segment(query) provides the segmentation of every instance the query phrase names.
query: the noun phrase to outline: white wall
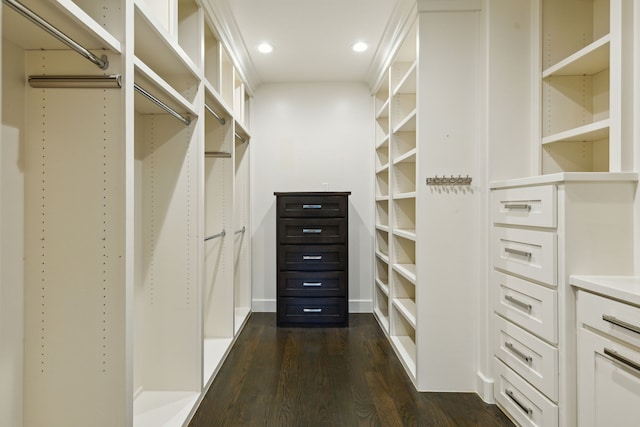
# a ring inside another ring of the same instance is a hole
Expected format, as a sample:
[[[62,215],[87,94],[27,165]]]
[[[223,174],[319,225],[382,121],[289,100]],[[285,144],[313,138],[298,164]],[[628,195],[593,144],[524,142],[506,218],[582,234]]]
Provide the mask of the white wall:
[[[374,171],[373,150],[372,99],[366,85],[358,83],[297,83],[261,85],[256,91],[253,98],[251,151],[252,239],[253,311],[276,311],[276,212],[274,192],[301,191],[323,191],[323,183],[327,183],[329,191],[352,191],[349,200],[349,304],[351,312],[372,312],[373,256],[373,181]]]

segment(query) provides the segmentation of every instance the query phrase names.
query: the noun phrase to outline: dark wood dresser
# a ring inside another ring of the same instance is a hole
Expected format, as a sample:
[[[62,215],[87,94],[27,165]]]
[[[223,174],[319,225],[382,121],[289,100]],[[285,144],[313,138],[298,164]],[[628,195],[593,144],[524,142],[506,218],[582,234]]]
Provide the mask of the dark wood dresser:
[[[276,192],[277,206],[277,326],[348,326],[348,197],[351,192]]]

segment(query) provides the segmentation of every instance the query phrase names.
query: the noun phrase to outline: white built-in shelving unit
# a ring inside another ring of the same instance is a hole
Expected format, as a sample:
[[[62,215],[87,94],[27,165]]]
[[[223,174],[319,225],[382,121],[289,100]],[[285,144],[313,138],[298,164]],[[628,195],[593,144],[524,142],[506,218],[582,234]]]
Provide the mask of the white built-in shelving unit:
[[[629,86],[632,78],[633,45],[627,41],[633,39],[633,3],[622,0],[574,0],[559,2],[551,0],[542,0],[541,35],[541,70],[542,173],[571,172],[617,172],[631,170],[632,119],[628,115],[631,93],[622,89]]]
[[[180,426],[186,423],[214,377],[251,311],[249,191],[250,91],[202,3],[196,0],[125,1],[55,0],[47,1],[23,0],[19,2],[93,54],[109,58],[103,70],[16,12],[6,0],[2,9],[2,45],[3,63],[2,118],[4,143],[21,147],[14,155],[16,185],[24,185],[24,194],[1,202],[22,205],[24,221],[3,248],[24,247],[24,263],[10,268],[24,271],[24,349],[13,349],[23,356],[24,374],[12,397],[12,425]],[[119,76],[110,80],[111,87],[31,87],[28,76],[63,76]]]

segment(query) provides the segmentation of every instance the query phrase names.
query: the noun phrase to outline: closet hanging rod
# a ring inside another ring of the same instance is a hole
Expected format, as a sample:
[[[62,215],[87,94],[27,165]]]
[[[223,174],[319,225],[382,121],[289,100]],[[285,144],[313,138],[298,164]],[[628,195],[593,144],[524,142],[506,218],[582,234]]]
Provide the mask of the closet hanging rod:
[[[223,230],[221,232],[207,237],[205,237],[204,241],[206,241],[221,237],[225,236],[227,231]]]
[[[225,125],[226,124],[226,120],[219,115],[210,107],[206,104],[204,106],[207,111],[211,114],[223,125]]]
[[[189,117],[185,117],[178,113],[173,109],[138,85],[137,83],[134,83],[134,87],[136,91],[137,91],[146,97],[154,103],[166,111],[174,117],[181,121],[186,125],[190,125],[191,121]]]
[[[243,233],[246,231],[246,226],[244,226],[240,229],[235,231],[234,234],[238,234]]]
[[[5,4],[6,4],[12,8],[17,12],[37,25],[41,28],[96,65],[101,69],[106,70],[109,66],[108,57],[105,55],[98,57],[87,49],[79,44],[61,31],[55,27],[31,10],[16,0],[3,0]]]
[[[224,158],[231,158],[232,154],[227,152],[213,151],[205,151],[205,157]]]
[[[105,89],[112,88],[121,88],[121,75],[117,74],[115,75],[33,75],[28,77],[28,82],[31,87],[36,88],[101,88]]]
[[[247,141],[246,139],[236,132],[235,133],[235,137],[239,139],[242,143],[246,143]]]

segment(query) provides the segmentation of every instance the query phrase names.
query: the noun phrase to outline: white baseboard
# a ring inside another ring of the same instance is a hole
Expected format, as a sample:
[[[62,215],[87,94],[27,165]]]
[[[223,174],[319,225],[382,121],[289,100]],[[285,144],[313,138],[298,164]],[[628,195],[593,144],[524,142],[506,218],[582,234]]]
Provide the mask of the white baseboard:
[[[491,404],[495,404],[493,392],[494,380],[486,377],[482,372],[478,371],[477,374],[477,392],[481,399],[486,403]]]
[[[252,302],[252,311],[257,312],[276,312],[276,307],[277,307],[275,299],[253,299]],[[372,300],[349,300],[349,313],[372,313],[373,309],[373,304]]]

